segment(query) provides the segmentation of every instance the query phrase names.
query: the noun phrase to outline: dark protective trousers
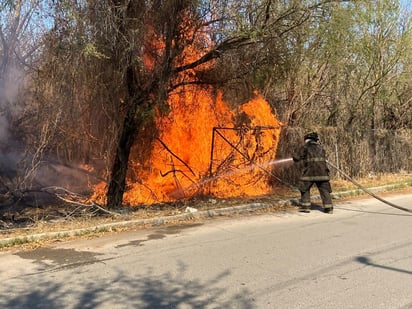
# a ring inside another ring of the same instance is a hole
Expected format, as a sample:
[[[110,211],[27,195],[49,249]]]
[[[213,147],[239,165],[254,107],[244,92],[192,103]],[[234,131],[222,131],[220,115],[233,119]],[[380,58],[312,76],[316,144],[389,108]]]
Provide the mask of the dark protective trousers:
[[[310,199],[310,190],[314,183],[315,184],[316,184],[320,194],[324,208],[329,208],[333,207],[330,193],[332,192],[330,182],[328,181],[300,181],[299,190],[300,188],[301,194],[301,206],[304,207],[310,207],[311,204]]]

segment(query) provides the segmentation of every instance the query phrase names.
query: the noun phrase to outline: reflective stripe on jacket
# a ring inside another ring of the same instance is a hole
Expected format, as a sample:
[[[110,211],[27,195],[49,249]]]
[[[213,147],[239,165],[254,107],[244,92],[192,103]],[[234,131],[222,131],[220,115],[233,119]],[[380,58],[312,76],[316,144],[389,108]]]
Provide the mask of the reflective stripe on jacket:
[[[325,152],[323,148],[320,144],[312,140],[305,143],[303,147],[292,157],[295,162],[303,162],[303,172],[300,180],[305,181],[330,181],[329,170],[327,166]]]

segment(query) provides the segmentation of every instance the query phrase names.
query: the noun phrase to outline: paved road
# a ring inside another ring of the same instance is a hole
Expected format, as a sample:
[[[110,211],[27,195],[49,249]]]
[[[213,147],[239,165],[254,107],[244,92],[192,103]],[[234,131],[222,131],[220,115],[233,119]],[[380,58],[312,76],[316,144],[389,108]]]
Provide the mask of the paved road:
[[[0,254],[0,308],[288,308],[412,308],[412,214],[398,210],[372,199],[359,199],[337,204],[335,214],[327,215],[315,209],[309,214],[293,212],[214,219],[199,223],[114,234],[95,239],[60,243],[30,252],[20,252],[13,254]],[[412,208],[412,194],[393,196],[387,199],[404,207]]]

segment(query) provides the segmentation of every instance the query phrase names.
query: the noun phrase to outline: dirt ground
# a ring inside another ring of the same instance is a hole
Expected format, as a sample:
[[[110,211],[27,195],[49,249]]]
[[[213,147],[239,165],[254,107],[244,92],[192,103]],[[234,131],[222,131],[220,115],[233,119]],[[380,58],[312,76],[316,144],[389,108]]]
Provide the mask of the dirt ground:
[[[294,205],[283,202],[300,197],[300,193],[288,187],[275,187],[272,194],[250,198],[230,198],[220,199],[212,197],[201,197],[169,203],[156,204],[148,206],[126,207],[115,212],[108,212],[104,208],[92,203],[84,203],[77,197],[69,195],[59,197],[38,192],[21,198],[16,204],[4,206],[0,204],[0,239],[24,236],[34,234],[77,229],[81,229],[113,222],[171,216],[184,213],[188,206],[200,210],[208,210],[248,204],[254,202],[265,203],[272,206],[267,209],[271,211],[283,211],[287,208],[294,207]],[[399,175],[381,175],[355,180],[362,185],[369,188],[391,185],[391,189],[385,192],[380,191],[379,196],[401,192],[412,192],[412,175],[407,174]],[[356,186],[348,181],[334,178],[331,182],[334,193],[347,192],[354,192],[337,198],[340,199],[369,197],[366,193],[360,192]],[[318,195],[317,189],[313,188],[313,194]]]

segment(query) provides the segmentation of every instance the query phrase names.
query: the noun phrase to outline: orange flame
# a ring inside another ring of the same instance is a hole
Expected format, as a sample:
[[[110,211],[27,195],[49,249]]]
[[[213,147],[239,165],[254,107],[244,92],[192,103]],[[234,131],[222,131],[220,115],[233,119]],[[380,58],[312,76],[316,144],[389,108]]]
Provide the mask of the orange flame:
[[[130,168],[136,170],[142,183],[130,183],[124,195],[124,203],[129,205],[148,204],[185,198],[198,194],[211,194],[219,197],[240,196],[253,196],[268,193],[271,189],[268,184],[269,176],[266,172],[264,164],[274,159],[280,132],[280,124],[273,115],[267,102],[258,95],[252,100],[241,107],[241,110],[251,117],[251,128],[257,127],[259,129],[244,130],[225,130],[224,138],[216,137],[212,146],[212,133],[215,127],[225,127],[234,128],[233,121],[234,112],[224,103],[220,92],[214,97],[205,89],[197,89],[193,86],[183,93],[172,95],[169,100],[172,111],[168,118],[158,119],[158,126],[163,127],[159,139],[155,143],[151,157],[143,166],[131,163]],[[227,166],[221,165],[219,170],[213,168],[226,160]],[[268,125],[267,131],[258,127]],[[211,166],[212,155],[213,161]]]
[[[206,89],[196,89],[192,86],[183,93],[172,95],[169,99],[172,111],[170,117],[158,119],[158,126],[162,128],[159,139],[155,141],[150,159],[142,165],[131,160],[129,166],[139,178],[138,182],[131,183],[129,178],[127,189],[124,195],[124,205],[150,204],[181,199],[201,194],[206,194],[218,197],[254,196],[270,193],[272,189],[268,183],[270,176],[268,165],[275,157],[281,129],[281,124],[273,115],[267,102],[258,94],[250,101],[240,107],[240,111],[248,115],[251,121],[247,127],[235,128],[233,118],[235,114],[222,99],[221,91],[215,97]],[[106,184],[102,183],[95,187],[94,199],[104,202],[103,194]]]
[[[223,101],[221,91],[215,91],[210,87],[191,85],[179,93],[172,93],[168,100],[171,112],[167,117],[157,117],[157,127],[161,128],[159,138],[153,146],[150,158],[142,164],[137,163],[131,158],[128,168],[138,175],[139,181],[132,182],[129,177],[123,201],[125,205],[150,204],[181,199],[203,194],[220,197],[253,196],[270,193],[271,189],[268,183],[270,176],[266,168],[268,163],[274,159],[282,125],[274,116],[268,103],[256,92],[253,99],[239,107],[237,113]],[[189,63],[197,59],[199,52],[187,48],[180,59],[181,63]],[[92,198],[104,203],[105,182],[95,187],[95,193]],[[146,55],[145,62],[150,71],[156,64],[156,54]],[[235,118],[240,114],[247,115],[247,121],[240,127],[236,127]],[[192,71],[181,75],[179,79],[192,79],[196,72]],[[163,45],[155,42],[150,44],[156,47],[157,53],[160,53]]]

